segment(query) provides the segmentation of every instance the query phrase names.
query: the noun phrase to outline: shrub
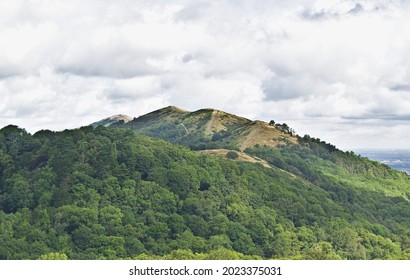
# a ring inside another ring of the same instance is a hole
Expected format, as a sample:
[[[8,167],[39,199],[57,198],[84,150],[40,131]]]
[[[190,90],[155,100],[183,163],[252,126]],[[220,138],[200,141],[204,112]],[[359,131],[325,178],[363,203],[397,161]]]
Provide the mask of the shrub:
[[[237,159],[238,157],[238,153],[233,151],[229,151],[226,155],[227,158],[232,159]]]

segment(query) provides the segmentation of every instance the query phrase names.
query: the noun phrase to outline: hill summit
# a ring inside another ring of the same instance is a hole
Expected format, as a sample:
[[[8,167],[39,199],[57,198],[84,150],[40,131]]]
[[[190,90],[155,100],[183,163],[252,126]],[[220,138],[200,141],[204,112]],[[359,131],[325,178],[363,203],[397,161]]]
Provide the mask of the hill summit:
[[[276,124],[272,121],[269,123],[258,120],[254,121],[218,110],[210,108],[202,109],[192,112],[173,106],[168,106],[133,119],[128,121],[118,120],[112,117],[92,124],[94,127],[99,125],[129,128],[149,136],[163,139],[170,142],[189,146],[194,149],[221,148],[235,148],[243,151],[247,148],[257,145],[273,147],[286,143],[297,143],[297,138],[292,130],[285,124]]]
[[[114,115],[112,116],[91,124],[94,127],[101,126],[105,126],[105,127],[109,126],[114,123],[120,123],[118,122],[126,123],[134,119],[133,117],[121,114],[117,114],[119,115]]]

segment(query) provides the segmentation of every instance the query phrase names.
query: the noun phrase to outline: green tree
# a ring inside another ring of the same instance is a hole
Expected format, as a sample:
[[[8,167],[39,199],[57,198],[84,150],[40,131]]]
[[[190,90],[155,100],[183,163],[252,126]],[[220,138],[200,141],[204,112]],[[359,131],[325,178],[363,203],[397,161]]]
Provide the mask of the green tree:
[[[228,236],[224,234],[219,234],[221,235],[214,235],[209,238],[209,245],[210,249],[217,249],[221,247],[232,249],[232,243]]]
[[[319,260],[340,260],[341,258],[334,250],[330,243],[326,242],[319,242],[313,246],[309,249],[306,255],[306,259]]]
[[[245,257],[243,254],[236,252],[226,248],[220,247],[219,249],[213,250],[209,252],[206,258],[210,260],[237,260],[244,259]]]
[[[233,160],[238,158],[238,153],[233,151],[229,151],[226,155],[227,158],[229,159],[233,159]]]
[[[284,231],[275,235],[273,243],[273,247],[274,255],[283,258],[294,256],[299,254],[301,245],[298,239],[296,234],[294,232]]]
[[[42,255],[37,259],[39,260],[68,260],[68,256],[63,253],[53,252],[54,253],[49,253]]]
[[[105,229],[107,234],[110,235],[116,234],[119,230],[122,225],[122,221],[123,215],[122,210],[114,206],[109,205],[104,207],[100,209],[99,214],[99,219],[100,223]]]
[[[15,174],[14,176],[6,180],[6,189],[11,190],[4,195],[5,205],[5,209],[8,211],[13,212],[19,209],[24,208],[31,208],[33,205],[33,193],[31,189],[28,181],[23,174]]]
[[[195,236],[190,230],[185,230],[176,240],[176,247],[180,249],[189,249],[193,251],[195,253],[203,252],[207,251],[208,247],[207,243],[204,238],[203,238],[199,236]]]
[[[208,223],[209,230],[211,235],[225,234],[228,231],[229,227],[229,220],[226,216],[221,213],[217,215],[213,217],[212,217]]]
[[[198,178],[196,170],[191,166],[187,166],[175,165],[169,170],[167,175],[168,179],[168,184],[169,188],[181,198],[183,199],[187,197],[189,193],[199,189],[200,183]]]

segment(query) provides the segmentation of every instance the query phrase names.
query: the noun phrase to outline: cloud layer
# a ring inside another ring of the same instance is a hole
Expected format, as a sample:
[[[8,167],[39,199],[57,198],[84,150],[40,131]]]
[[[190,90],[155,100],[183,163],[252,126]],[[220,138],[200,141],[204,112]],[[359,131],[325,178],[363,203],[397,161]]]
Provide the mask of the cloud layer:
[[[217,1],[133,1],[129,0],[109,1],[27,1],[18,0],[0,2],[0,127],[13,123],[34,131],[45,128],[57,130],[85,125],[113,114],[123,113],[136,116],[170,104],[193,110],[205,107],[213,107],[253,118],[286,122],[300,134],[309,134],[348,149],[359,147],[410,147],[405,139],[410,137],[410,34],[410,8],[406,1],[393,0],[357,1],[344,0],[240,1],[225,0]]]

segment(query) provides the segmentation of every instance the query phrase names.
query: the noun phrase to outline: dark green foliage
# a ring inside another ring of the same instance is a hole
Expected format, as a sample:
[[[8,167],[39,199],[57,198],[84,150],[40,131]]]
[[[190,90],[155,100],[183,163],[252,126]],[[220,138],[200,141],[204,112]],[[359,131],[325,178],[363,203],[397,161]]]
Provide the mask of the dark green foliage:
[[[122,259],[126,258],[149,259],[242,259],[275,258],[298,259],[402,259],[410,258],[410,207],[408,199],[410,194],[408,177],[385,166],[338,150],[333,146],[307,136],[299,139],[301,145],[286,145],[278,148],[256,147],[246,152],[267,160],[273,167],[269,169],[257,164],[233,161],[201,154],[180,146],[136,134],[130,130],[86,127],[57,133],[45,130],[32,135],[14,126],[8,126],[0,131],[0,259]],[[187,131],[183,128],[174,131],[176,139]],[[216,136],[218,141],[230,137],[221,133]]]
[[[229,151],[226,155],[227,158],[230,159],[237,159],[238,157],[238,153],[237,153],[233,151]]]

